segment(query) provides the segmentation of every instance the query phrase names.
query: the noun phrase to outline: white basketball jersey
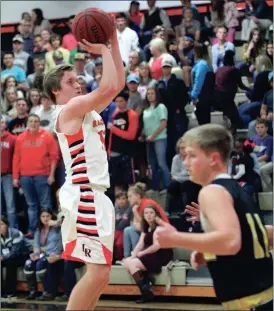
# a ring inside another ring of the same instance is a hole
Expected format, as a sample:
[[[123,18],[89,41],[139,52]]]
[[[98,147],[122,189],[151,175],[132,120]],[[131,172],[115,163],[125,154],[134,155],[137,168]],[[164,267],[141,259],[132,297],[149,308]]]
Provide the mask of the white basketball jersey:
[[[107,188],[110,186],[108,167],[107,153],[105,147],[105,127],[104,122],[101,117],[95,110],[86,114],[82,123],[80,130],[76,133],[72,135],[69,135],[57,132],[55,123],[55,129],[59,142],[66,171],[66,182],[74,184],[89,184],[100,187]],[[56,123],[60,113],[64,106],[59,106],[56,118]]]

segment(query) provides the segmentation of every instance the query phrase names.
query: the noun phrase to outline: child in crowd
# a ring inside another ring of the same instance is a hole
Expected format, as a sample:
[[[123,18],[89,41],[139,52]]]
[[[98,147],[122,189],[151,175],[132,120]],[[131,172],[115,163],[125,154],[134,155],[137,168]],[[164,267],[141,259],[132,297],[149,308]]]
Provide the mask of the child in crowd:
[[[256,120],[256,131],[257,135],[255,135],[252,139],[255,144],[255,146],[254,151],[259,161],[261,166],[270,161],[273,151],[273,137],[269,135],[268,136],[267,130],[268,132],[268,124],[267,120],[260,118]]]
[[[127,193],[125,192],[121,192],[116,195],[115,214],[115,227],[114,248],[114,255],[113,257],[114,261],[117,260],[121,260],[123,257],[123,233],[124,229],[130,225],[130,220],[132,217],[132,209],[129,204],[127,197]]]

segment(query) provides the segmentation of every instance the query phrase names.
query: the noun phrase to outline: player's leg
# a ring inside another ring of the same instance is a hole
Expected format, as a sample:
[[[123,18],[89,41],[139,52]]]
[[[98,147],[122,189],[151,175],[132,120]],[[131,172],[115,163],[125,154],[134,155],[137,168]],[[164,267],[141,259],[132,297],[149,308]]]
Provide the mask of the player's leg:
[[[67,308],[67,310],[94,310],[97,302],[102,292],[107,285],[109,280],[110,268],[112,268],[108,265],[96,264],[90,263],[86,264],[87,269],[86,273],[79,281],[74,288],[70,296]]]

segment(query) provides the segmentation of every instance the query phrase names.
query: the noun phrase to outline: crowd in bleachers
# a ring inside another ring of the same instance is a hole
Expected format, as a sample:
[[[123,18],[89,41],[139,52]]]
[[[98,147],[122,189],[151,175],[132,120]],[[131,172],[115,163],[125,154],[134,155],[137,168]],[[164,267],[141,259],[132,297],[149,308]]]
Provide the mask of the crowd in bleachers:
[[[213,111],[223,112],[222,122],[232,133],[235,138],[235,146],[229,166],[229,172],[255,200],[259,209],[258,192],[273,192],[273,41],[272,10],[265,0],[245,0],[245,11],[239,11],[234,0],[211,0],[210,14],[202,14],[190,0],[181,0],[182,16],[179,25],[172,24],[165,10],[158,7],[156,0],[147,0],[148,10],[144,13],[140,11],[138,1],[131,1],[128,12],[116,13],[116,30],[126,77],[126,87],[101,114],[106,127],[106,147],[108,152],[111,187],[107,193],[115,204],[116,222],[113,263],[126,259],[123,263],[139,285],[141,276],[135,274],[134,258],[139,257],[148,272],[157,273],[172,259],[172,250],[164,252],[151,248],[156,215],[169,222],[168,215],[184,214],[185,206],[197,201],[200,186],[191,182],[184,164],[184,146],[180,139],[195,119],[199,125],[210,123]],[[63,37],[52,31],[51,24],[43,15],[40,8],[22,14],[20,22],[12,40],[13,51],[2,51],[1,92],[1,202],[2,209],[1,228],[1,257],[2,267],[6,267],[6,284],[2,289],[1,295],[15,296],[16,286],[16,267],[22,266],[29,286],[29,299],[49,300],[55,298],[61,275],[65,277],[65,294],[55,299],[67,300],[76,281],[74,269],[81,264],[61,259],[62,249],[60,227],[62,220],[54,216],[59,213],[58,191],[65,179],[65,171],[54,130],[56,109],[43,89],[43,76],[58,64],[71,63],[74,67],[83,95],[93,91],[99,86],[102,75],[102,57],[90,55],[81,49],[70,29],[74,16],[67,17],[68,32]],[[241,103],[234,101],[241,88],[246,94],[246,101]],[[45,292],[38,296],[36,276],[43,282]],[[147,289],[145,300],[152,299],[148,280],[142,286]],[[247,129],[246,139],[237,138],[238,129]],[[161,197],[166,198],[164,207],[150,198]],[[236,59],[236,49],[241,49],[242,60]],[[241,41],[235,39],[236,31],[241,31]]]

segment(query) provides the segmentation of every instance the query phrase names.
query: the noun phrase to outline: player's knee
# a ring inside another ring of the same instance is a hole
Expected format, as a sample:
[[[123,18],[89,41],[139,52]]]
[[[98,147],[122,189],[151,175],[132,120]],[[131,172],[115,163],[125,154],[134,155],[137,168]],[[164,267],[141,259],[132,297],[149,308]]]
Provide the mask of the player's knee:
[[[107,265],[97,265],[95,266],[87,265],[87,274],[90,274],[91,277],[87,279],[91,279],[90,280],[96,279],[99,285],[103,287],[107,285],[109,283],[110,271],[110,267]]]

